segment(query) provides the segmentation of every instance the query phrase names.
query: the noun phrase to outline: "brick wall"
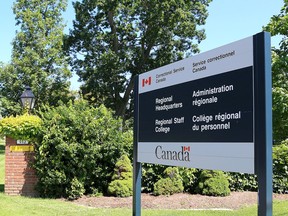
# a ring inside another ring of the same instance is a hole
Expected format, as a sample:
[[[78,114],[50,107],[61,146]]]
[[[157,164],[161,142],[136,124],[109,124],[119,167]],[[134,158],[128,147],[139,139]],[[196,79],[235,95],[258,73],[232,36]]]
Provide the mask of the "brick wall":
[[[34,171],[30,166],[31,163],[33,163],[34,156],[34,152],[30,152],[28,151],[24,152],[14,151],[16,152],[10,151],[10,146],[16,146],[16,140],[12,139],[13,138],[6,137],[5,156],[5,193],[9,195],[13,195],[34,196],[38,196],[35,190],[35,186],[37,182],[37,178]]]

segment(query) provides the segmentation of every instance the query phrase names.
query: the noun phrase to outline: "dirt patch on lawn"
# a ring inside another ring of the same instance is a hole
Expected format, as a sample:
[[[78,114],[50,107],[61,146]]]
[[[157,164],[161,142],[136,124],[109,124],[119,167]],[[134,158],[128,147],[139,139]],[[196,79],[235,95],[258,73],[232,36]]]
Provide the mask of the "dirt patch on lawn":
[[[176,194],[169,196],[156,196],[149,194],[141,194],[141,207],[145,209],[216,209],[236,209],[257,204],[257,198],[258,194],[255,192],[232,192],[231,195],[224,197],[214,197],[188,194],[184,193]],[[131,197],[126,198],[106,197],[91,197],[85,196],[77,200],[73,201],[75,204],[98,208],[132,208],[133,198]],[[288,200],[288,194],[274,194],[273,197],[274,200]]]

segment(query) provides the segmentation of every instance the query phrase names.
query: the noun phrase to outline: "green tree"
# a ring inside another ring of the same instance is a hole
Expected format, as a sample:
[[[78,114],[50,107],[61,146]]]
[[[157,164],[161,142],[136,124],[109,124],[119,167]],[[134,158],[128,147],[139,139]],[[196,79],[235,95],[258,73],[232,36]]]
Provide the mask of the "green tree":
[[[279,35],[283,37],[279,44],[279,48],[272,48],[272,66],[273,88],[273,121],[274,135],[274,139],[279,143],[283,140],[288,138],[288,0],[284,0],[284,5],[278,15],[274,15],[270,20],[269,24],[263,29],[270,32],[272,36]]]
[[[21,80],[19,80],[15,72],[15,69],[13,65],[9,64],[0,63],[0,111],[0,115],[5,116],[11,115],[21,112],[20,97],[22,84]]]
[[[83,94],[93,103],[97,105],[102,103],[116,111],[117,116],[123,117],[128,114],[127,109],[129,101],[134,84],[133,80],[136,75],[144,72],[184,58],[198,51],[198,45],[205,37],[204,30],[198,27],[203,25],[208,15],[207,8],[211,0],[188,1],[182,0],[165,0],[161,1],[149,0],[123,0],[119,1],[105,0],[83,0],[82,2],[76,1],[74,5],[76,16],[74,23],[74,28],[67,39],[66,44],[67,50],[71,57],[71,65],[73,69],[84,83],[81,88]]]
[[[44,1],[38,0],[17,0],[13,6],[13,11],[15,15],[16,23],[19,27],[13,42],[12,61],[12,68],[5,68],[3,76],[7,76],[6,71],[9,70],[12,78],[8,78],[11,82],[6,83],[1,80],[1,95],[8,96],[5,92],[7,87],[13,94],[8,100],[16,101],[19,95],[26,85],[31,86],[33,92],[37,99],[38,106],[43,103],[51,105],[57,104],[59,100],[65,101],[69,101],[69,90],[70,82],[67,80],[71,77],[71,73],[68,69],[67,60],[63,51],[63,31],[64,27],[61,13],[66,9],[67,4],[67,0],[48,0]]]

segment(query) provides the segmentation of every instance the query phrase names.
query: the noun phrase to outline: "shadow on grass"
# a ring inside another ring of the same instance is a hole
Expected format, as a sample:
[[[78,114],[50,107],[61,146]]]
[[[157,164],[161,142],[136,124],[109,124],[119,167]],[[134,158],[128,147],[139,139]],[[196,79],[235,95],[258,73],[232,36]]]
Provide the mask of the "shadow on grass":
[[[0,184],[0,192],[4,192],[4,184]]]

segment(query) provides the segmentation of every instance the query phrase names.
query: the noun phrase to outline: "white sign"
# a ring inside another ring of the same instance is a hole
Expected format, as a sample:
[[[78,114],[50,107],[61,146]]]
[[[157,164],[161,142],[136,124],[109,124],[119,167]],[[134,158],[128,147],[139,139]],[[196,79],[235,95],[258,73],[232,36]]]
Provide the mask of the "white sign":
[[[139,94],[151,91],[186,82],[193,80],[195,80],[238,69],[248,67],[253,65],[253,37],[249,37],[235,42],[189,58],[167,65],[145,73],[139,75]]]
[[[30,143],[26,140],[17,140],[16,143],[20,145],[26,145]]]
[[[152,163],[177,166],[250,173],[254,173],[254,110],[253,81],[253,36],[212,50],[165,66],[139,75],[139,101],[138,108],[139,115],[138,162]]]

